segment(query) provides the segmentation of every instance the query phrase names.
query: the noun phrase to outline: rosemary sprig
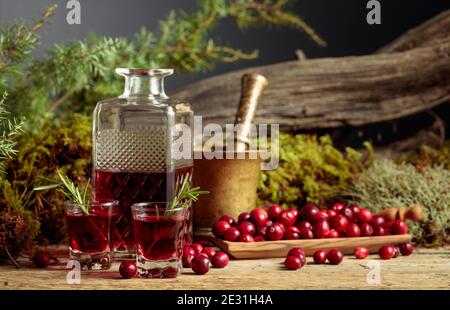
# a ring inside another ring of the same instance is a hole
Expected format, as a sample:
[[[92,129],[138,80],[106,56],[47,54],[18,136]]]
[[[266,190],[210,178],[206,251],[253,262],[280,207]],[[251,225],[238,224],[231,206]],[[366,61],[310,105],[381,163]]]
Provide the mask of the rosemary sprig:
[[[191,202],[197,201],[199,196],[202,195],[209,194],[209,191],[201,191],[199,187],[190,188],[189,181],[190,175],[186,174],[183,178],[181,185],[177,182],[175,189],[175,195],[172,201],[169,205],[168,209],[179,208],[184,208],[189,206]]]
[[[36,187],[32,190],[36,191],[40,191],[57,188],[61,192],[71,201],[82,209],[85,214],[89,214],[89,205],[87,201],[87,195],[90,181],[88,181],[85,186],[82,190],[73,183],[67,176],[63,174],[58,170],[57,172],[60,180],[60,182],[46,178],[45,179],[54,183],[52,184]]]

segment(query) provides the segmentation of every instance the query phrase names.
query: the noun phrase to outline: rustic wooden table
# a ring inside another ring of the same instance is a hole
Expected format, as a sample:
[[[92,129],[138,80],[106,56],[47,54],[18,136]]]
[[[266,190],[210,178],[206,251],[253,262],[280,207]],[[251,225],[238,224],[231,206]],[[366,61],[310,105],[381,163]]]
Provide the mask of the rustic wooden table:
[[[54,265],[46,269],[34,269],[27,260],[22,260],[20,269],[16,269],[13,265],[0,266],[0,289],[121,289],[157,289],[161,290],[176,289],[186,290],[193,289],[201,290],[206,289],[231,289],[242,290],[251,289],[255,290],[276,289],[426,289],[450,289],[450,247],[435,249],[419,249],[412,255],[408,257],[400,257],[386,261],[379,260],[376,255],[371,255],[367,260],[357,260],[347,255],[339,266],[324,265],[315,265],[311,263],[312,259],[308,257],[308,265],[298,271],[288,271],[283,268],[282,263],[283,259],[247,260],[232,261],[225,269],[211,269],[209,273],[203,276],[199,276],[186,269],[182,275],[175,279],[140,279],[136,278],[127,280],[121,279],[118,270],[118,263],[115,263],[110,271],[90,271],[82,272],[80,285],[67,284],[64,258],[58,265]],[[367,266],[371,260],[380,266],[380,276],[381,284],[367,283],[367,278],[372,269]]]

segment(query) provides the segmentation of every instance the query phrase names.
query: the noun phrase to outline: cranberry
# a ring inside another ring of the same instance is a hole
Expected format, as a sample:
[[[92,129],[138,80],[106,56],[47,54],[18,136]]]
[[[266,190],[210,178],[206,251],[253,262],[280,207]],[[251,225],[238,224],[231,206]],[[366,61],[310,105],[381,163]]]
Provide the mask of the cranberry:
[[[256,232],[256,230],[255,225],[248,221],[243,221],[245,222],[242,222],[238,225],[240,233],[243,234],[247,234],[253,236]]]
[[[351,223],[347,226],[346,231],[346,236],[349,237],[360,237],[361,233],[360,227],[355,223]]]
[[[211,247],[204,247],[202,251],[202,253],[208,254],[207,255],[209,258],[210,260],[216,253],[216,251]]]
[[[362,223],[360,227],[361,232],[361,236],[372,236],[374,232],[374,231],[373,227],[370,224],[366,223]]]
[[[197,274],[201,274],[199,275],[206,274],[209,270],[210,260],[207,258],[209,257],[199,254],[195,256],[194,257],[191,262],[191,267],[193,271]]]
[[[371,223],[374,228],[379,226],[383,226],[384,225],[386,221],[385,220],[382,216],[374,216],[371,222]]]
[[[329,218],[328,213],[324,211],[320,211],[314,215],[312,220],[314,221],[312,222],[316,222],[322,220],[328,220]]]
[[[288,256],[300,256],[300,254],[306,255],[305,254],[305,253],[303,249],[299,247],[294,247],[290,249],[287,255]]]
[[[228,265],[229,261],[229,256],[224,252],[218,252],[212,257],[211,262],[214,268],[223,268]]]
[[[296,270],[302,267],[302,263],[299,257],[297,256],[289,256],[285,259],[284,263],[285,267],[290,270]]]
[[[383,226],[384,230],[386,235],[388,235],[392,233],[392,229],[394,225],[394,221],[390,221],[386,222]]]
[[[339,238],[340,236],[340,234],[334,229],[330,229],[329,233],[328,234],[327,238]]]
[[[280,240],[283,238],[284,233],[280,225],[278,225],[274,224],[267,229],[267,233],[266,235],[268,239],[273,241]]]
[[[330,228],[328,221],[324,220],[321,220],[313,224],[313,230],[314,236],[316,236],[318,238],[326,238],[328,235]]]
[[[373,217],[372,212],[369,210],[365,208],[361,208],[359,212],[356,215],[357,220],[361,223],[369,223],[372,221]]]
[[[356,249],[355,247],[354,254],[356,259],[362,259],[366,258],[369,254],[369,249],[366,247],[357,247]]]
[[[268,214],[264,209],[260,208],[255,208],[257,209],[252,210],[250,214],[251,218],[251,222],[257,227],[265,227],[268,220]]]
[[[284,225],[286,228],[295,224],[296,218],[293,212],[288,210],[282,212],[278,219],[278,221]]]
[[[302,221],[298,223],[296,227],[300,230],[304,228],[312,230],[313,227],[311,223],[307,221]]]
[[[263,227],[257,228],[257,230],[256,234],[258,235],[265,236],[267,232],[267,228],[269,227],[265,226],[267,227]]]
[[[183,250],[183,254],[182,259],[183,267],[187,267],[186,268],[191,266],[191,262],[192,258],[196,255],[196,251],[192,248],[188,246],[185,246]]]
[[[262,235],[258,235],[254,237],[254,242],[260,242],[265,241],[265,237]]]
[[[327,214],[329,219],[330,219],[337,215],[337,212],[333,210],[330,209],[325,211]]]
[[[121,276],[125,279],[129,279],[135,276],[137,272],[137,268],[135,262],[136,261],[122,261],[119,268],[119,272]]]
[[[405,234],[408,232],[408,228],[407,224],[404,221],[398,220],[394,222],[392,228],[392,234],[396,235],[400,235]]]
[[[265,227],[269,227],[269,226],[273,225],[273,224],[272,220],[267,220]]]
[[[380,248],[378,253],[379,253],[380,258],[383,259],[387,260],[393,258],[395,255],[395,250],[394,246],[390,245],[386,246],[384,246]]]
[[[229,223],[231,225],[229,226],[234,226],[236,224],[235,219],[228,215],[224,215],[218,220],[220,221],[224,221]]]
[[[267,213],[270,220],[275,220],[280,216],[283,211],[283,210],[279,205],[275,204],[268,209]]]
[[[297,257],[298,256],[299,257],[302,264],[302,268],[306,263],[306,255],[303,253],[298,253]]]
[[[49,265],[51,257],[49,252],[40,251],[34,254],[32,260],[34,264],[37,268],[45,268]]]
[[[336,249],[333,249],[329,251],[327,255],[327,258],[330,264],[335,265],[337,265],[341,263],[343,259],[343,253]]]
[[[357,215],[360,211],[360,207],[357,205],[354,204],[349,207],[352,209],[355,219],[357,218]]]
[[[309,221],[313,221],[314,217],[320,210],[318,207],[312,204],[308,204],[303,207],[301,211],[301,215],[303,219]]]
[[[373,229],[373,235],[376,236],[382,236],[386,235],[385,228],[384,230],[383,226],[375,226]]]
[[[237,228],[233,227],[232,227],[228,229],[224,235],[225,240],[232,242],[237,241],[240,237],[240,232]]]
[[[320,249],[322,250],[317,250],[313,255],[313,259],[315,264],[324,264],[327,258],[327,251]]]
[[[286,231],[283,237],[284,240],[296,240],[300,239],[300,234],[298,232],[290,231]]]
[[[353,209],[350,207],[344,207],[340,212],[340,214],[345,215],[343,216],[347,217],[348,221],[351,222],[353,221],[355,216],[354,215]]]
[[[339,214],[337,215],[331,219],[331,227],[332,227],[338,232],[345,232],[346,229],[349,223],[348,219],[343,215]]]
[[[249,221],[251,217],[249,212],[245,212],[241,213],[238,217],[238,224],[245,221]]]
[[[279,222],[277,222],[272,225],[279,226],[280,228],[283,232],[284,233],[286,232],[286,228],[285,225]]]
[[[331,210],[332,210],[338,213],[345,207],[344,204],[343,204],[339,202],[336,203],[335,202],[331,208]]]
[[[240,238],[239,237],[239,242],[254,242],[254,240],[252,236],[248,234],[242,234]]]
[[[295,208],[292,208],[288,210],[291,211],[294,215],[296,219],[297,220],[300,214],[299,210]]]
[[[393,258],[397,258],[400,254],[400,250],[398,246],[396,245],[395,244],[394,249],[395,253]]]
[[[406,244],[401,244],[399,247],[400,251],[403,256],[407,256],[411,255],[414,251],[414,249],[413,245],[409,243],[404,243]]]
[[[203,246],[199,243],[193,243],[191,246],[192,250],[193,248],[195,252],[195,254],[198,254],[202,252],[203,248]]]
[[[286,228],[286,232],[292,232],[299,233],[300,231],[298,227],[294,226],[291,226]]]
[[[312,230],[311,229],[303,228],[299,230],[301,231],[300,232],[299,234],[302,239],[314,239],[314,234]]]
[[[212,229],[214,235],[219,238],[223,238],[223,237],[225,233],[231,226],[229,223],[229,222],[221,220],[221,221],[216,222],[213,226]]]

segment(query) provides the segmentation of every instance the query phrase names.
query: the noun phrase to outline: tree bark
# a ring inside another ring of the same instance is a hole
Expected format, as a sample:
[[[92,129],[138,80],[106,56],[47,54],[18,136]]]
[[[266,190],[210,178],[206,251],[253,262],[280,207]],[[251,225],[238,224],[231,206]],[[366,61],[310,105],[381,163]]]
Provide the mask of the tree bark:
[[[255,121],[259,123],[278,123],[283,128],[289,130],[320,128],[334,128],[344,126],[356,126],[396,119],[431,108],[450,99],[450,11],[447,11],[424,24],[410,31],[373,55],[352,57],[330,58],[294,61],[236,71],[206,79],[190,85],[177,92],[174,97],[185,98],[191,103],[196,114],[203,115],[205,123],[233,123],[240,95],[240,80],[244,73],[260,73],[267,77],[270,85],[262,98]]]

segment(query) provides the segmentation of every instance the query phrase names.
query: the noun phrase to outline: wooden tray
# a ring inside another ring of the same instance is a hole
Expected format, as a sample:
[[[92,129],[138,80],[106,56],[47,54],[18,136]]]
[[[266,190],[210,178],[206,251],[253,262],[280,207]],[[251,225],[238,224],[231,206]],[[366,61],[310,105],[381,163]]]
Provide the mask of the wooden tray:
[[[368,248],[371,253],[377,253],[379,248],[385,245],[406,243],[411,240],[412,236],[408,234],[403,235],[394,235],[374,237],[343,238],[323,239],[299,240],[289,240],[271,241],[247,243],[243,242],[230,242],[219,239],[211,235],[206,238],[211,241],[218,247],[229,254],[236,259],[272,258],[285,257],[292,247],[300,247],[304,249],[307,256],[312,256],[315,251],[319,249],[330,250],[328,249],[337,248],[345,254],[353,254],[354,249],[359,246],[364,246]]]

